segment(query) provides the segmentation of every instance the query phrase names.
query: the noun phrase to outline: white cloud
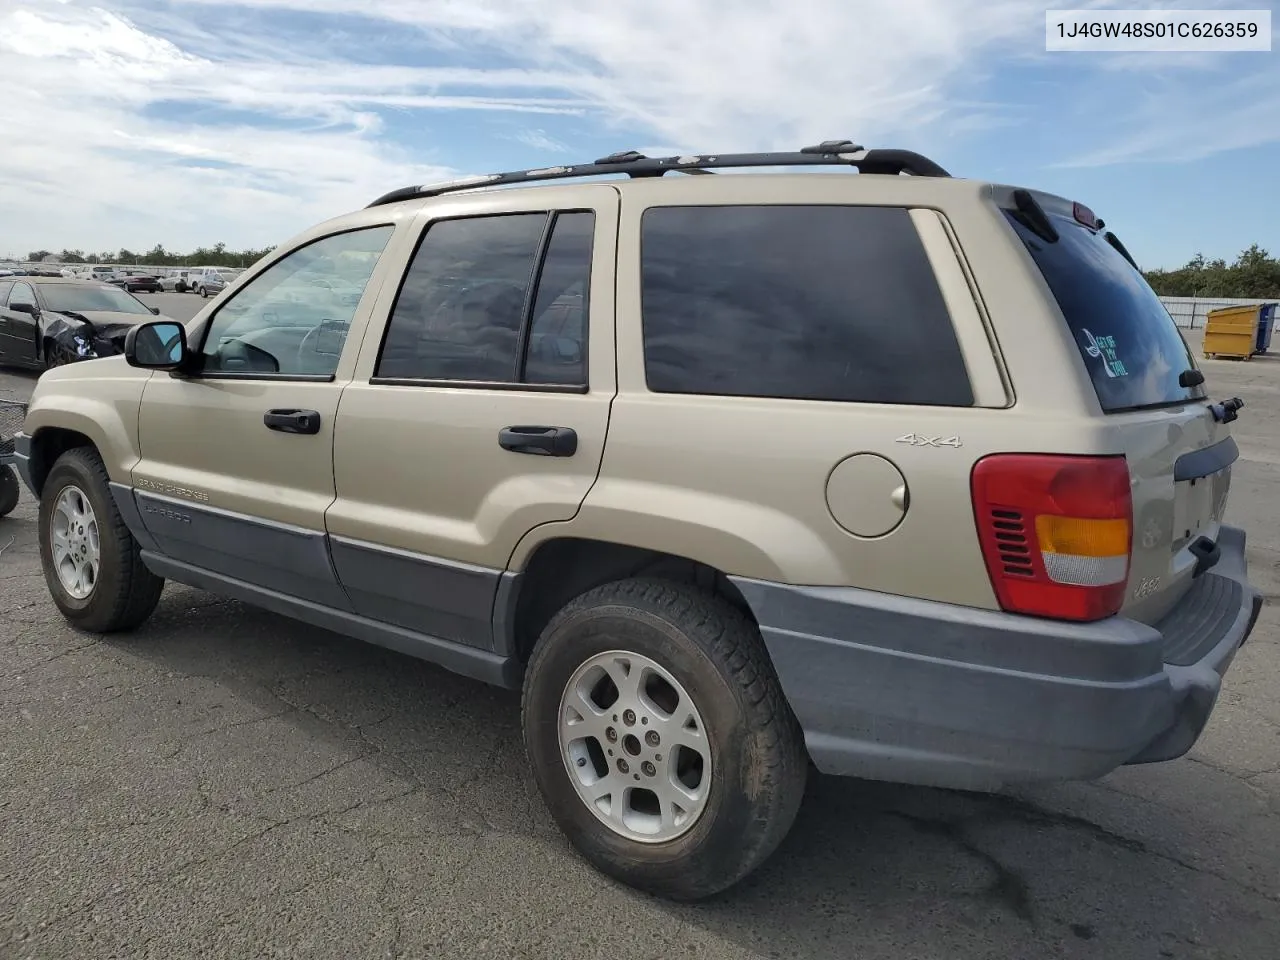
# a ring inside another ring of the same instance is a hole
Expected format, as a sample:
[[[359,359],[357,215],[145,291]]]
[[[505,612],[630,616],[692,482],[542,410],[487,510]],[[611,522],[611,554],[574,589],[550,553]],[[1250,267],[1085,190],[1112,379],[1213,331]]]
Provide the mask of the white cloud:
[[[511,88],[546,89],[558,79],[519,71],[481,71],[316,63],[300,58],[229,65],[187,52],[112,12],[67,4],[60,8],[25,6],[0,15],[0,59],[8,64],[0,90],[5,107],[6,149],[0,152],[0,207],[5,213],[7,246],[0,255],[22,254],[32,247],[104,249],[149,247],[157,241],[178,249],[223,239],[234,246],[272,244],[315,221],[358,206],[396,185],[457,176],[447,162],[424,162],[405,147],[379,138],[384,122],[376,109],[504,111],[532,114],[579,113],[585,105],[564,95],[511,97],[497,91]],[[200,115],[208,108],[254,111],[261,121],[209,122]],[[428,92],[464,86],[477,92],[466,95]],[[180,104],[167,112],[147,109],[160,102]]]
[[[511,138],[533,149],[543,151],[561,153],[567,152],[570,148],[559,140],[540,129],[522,129]]]
[[[0,98],[6,112],[6,148],[0,152],[0,200],[10,241],[23,246],[190,246],[222,239],[233,245],[271,243],[316,220],[361,204],[396,185],[452,176],[482,141],[417,147],[392,120],[410,116],[515,114],[509,138],[534,151],[566,152],[573,146],[555,122],[569,114],[598,131],[615,131],[619,150],[641,141],[671,145],[662,151],[787,149],[838,136],[941,153],[952,138],[990,138],[1006,126],[1026,124],[1026,113],[989,96],[994,67],[1015,61],[1081,72],[1108,69],[1121,94],[1140,89],[1151,65],[1169,72],[1172,95],[1152,91],[1131,101],[1094,86],[1088,96],[1102,108],[1096,125],[1118,131],[1112,141],[1072,158],[1077,163],[1108,163],[1264,142],[1280,137],[1280,89],[1246,71],[1238,100],[1190,80],[1177,62],[1106,59],[1044,54],[1044,4],[1025,0],[801,0],[787,5],[764,0],[252,0],[180,0],[160,6],[149,0],[8,0],[0,17]],[[316,29],[317,17],[346,14],[329,29]],[[1200,61],[1201,78],[1222,76]],[[1188,149],[1196,123],[1203,145]],[[1205,119],[1213,119],[1217,136],[1204,135]],[[1124,6],[1091,0],[1079,6]]]

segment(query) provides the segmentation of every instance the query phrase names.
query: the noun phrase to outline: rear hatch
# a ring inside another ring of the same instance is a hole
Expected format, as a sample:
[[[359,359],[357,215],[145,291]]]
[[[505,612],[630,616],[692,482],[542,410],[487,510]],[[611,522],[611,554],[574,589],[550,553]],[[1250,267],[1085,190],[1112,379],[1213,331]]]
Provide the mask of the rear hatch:
[[[1044,194],[1014,190],[1001,210],[1027,249],[1051,291],[1070,330],[1105,417],[1109,447],[1125,452],[1130,476],[1133,515],[1131,557],[1122,614],[1149,624],[1159,620],[1191,588],[1194,572],[1212,562],[1237,452],[1227,424],[1218,420],[1206,396],[1201,373],[1179,329],[1118,238],[1086,207]]]

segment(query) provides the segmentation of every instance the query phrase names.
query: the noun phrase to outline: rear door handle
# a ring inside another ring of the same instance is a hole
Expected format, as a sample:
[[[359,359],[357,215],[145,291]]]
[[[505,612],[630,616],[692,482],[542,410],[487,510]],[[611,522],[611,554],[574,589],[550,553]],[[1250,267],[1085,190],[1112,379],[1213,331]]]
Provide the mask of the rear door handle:
[[[498,440],[500,447],[511,452],[544,456],[571,457],[577,452],[577,434],[572,428],[548,426],[509,426],[500,430]]]
[[[275,409],[267,411],[264,415],[264,423],[269,429],[287,433],[300,434],[316,434],[320,431],[321,419],[319,412],[314,410],[294,409]]]

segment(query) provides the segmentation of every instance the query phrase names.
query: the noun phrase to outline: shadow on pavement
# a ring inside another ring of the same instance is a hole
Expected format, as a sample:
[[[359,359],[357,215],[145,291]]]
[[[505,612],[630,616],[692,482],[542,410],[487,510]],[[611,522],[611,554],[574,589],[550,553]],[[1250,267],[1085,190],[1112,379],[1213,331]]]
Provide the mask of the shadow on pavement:
[[[1230,875],[1207,846],[1232,825],[1219,823],[1221,807],[1182,809],[1140,795],[1144,769],[1118,773],[1121,784],[1069,784],[1004,795],[981,795],[813,776],[796,828],[770,863],[740,886],[700,906],[663,904],[598,879],[625,901],[647,901],[651,911],[768,956],[837,957],[1097,956],[1102,957],[1264,956],[1263,944],[1280,934],[1275,892]],[[168,675],[205,678],[231,696],[295,727],[299,741],[323,737],[354,749],[389,775],[414,786],[417,807],[400,808],[408,822],[422,814],[458,828],[521,835],[569,857],[532,784],[520,738],[518,697],[408,658],[238,604],[172,586],[153,620],[135,636],[110,639],[111,647]]]

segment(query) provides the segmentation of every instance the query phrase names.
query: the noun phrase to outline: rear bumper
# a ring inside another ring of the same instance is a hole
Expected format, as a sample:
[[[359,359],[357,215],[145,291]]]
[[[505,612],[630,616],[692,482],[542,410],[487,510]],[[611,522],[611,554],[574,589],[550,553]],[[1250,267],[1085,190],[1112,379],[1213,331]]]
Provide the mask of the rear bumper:
[[[811,759],[825,773],[967,789],[994,789],[1011,782],[1097,778],[1124,764],[1169,760],[1186,753],[1201,735],[1216,702],[1223,675],[1255,624],[1263,600],[1247,579],[1244,531],[1224,526],[1219,536],[1221,559],[1157,626],[1116,617],[1090,624],[1072,624],[837,587],[800,587],[733,578],[755,614],[785,692],[803,728]]]

